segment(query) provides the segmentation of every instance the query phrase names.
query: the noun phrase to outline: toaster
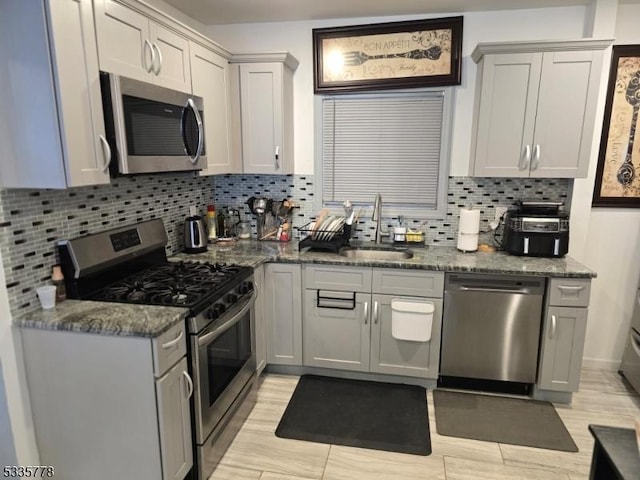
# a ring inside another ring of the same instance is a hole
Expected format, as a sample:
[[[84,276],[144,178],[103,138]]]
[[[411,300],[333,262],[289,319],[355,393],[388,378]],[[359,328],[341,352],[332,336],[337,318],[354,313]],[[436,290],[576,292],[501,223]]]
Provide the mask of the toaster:
[[[505,215],[502,246],[505,251],[514,255],[544,257],[563,257],[568,252],[569,242],[569,215],[561,210],[562,202],[522,200],[517,202],[517,206],[507,211]]]

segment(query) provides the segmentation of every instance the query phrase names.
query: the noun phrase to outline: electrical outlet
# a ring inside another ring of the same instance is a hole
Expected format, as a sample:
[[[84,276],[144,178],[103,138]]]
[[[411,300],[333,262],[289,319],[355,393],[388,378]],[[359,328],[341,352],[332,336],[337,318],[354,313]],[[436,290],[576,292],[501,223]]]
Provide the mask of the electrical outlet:
[[[499,206],[495,208],[495,215],[494,220],[496,223],[500,221],[500,220],[504,214],[508,209],[508,207],[505,207]]]

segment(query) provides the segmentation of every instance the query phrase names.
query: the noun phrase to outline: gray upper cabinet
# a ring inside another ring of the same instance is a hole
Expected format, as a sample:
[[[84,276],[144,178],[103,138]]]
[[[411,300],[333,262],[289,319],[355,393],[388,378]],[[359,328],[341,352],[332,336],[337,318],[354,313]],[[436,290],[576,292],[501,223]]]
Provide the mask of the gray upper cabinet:
[[[234,55],[231,60],[236,71],[233,77],[237,83],[237,107],[233,110],[239,118],[241,137],[236,139],[234,152],[236,156],[242,156],[243,173],[272,174],[289,174],[294,172],[293,139],[293,74],[299,62],[288,53],[262,55]]]
[[[266,317],[267,339],[267,360],[270,364],[293,365],[302,365],[302,325],[301,268],[300,264],[285,264],[271,263],[266,265],[265,270],[264,307]]]
[[[108,163],[110,156],[106,141],[100,88],[97,50],[91,0],[39,1],[3,0],[0,4],[0,101],[4,110],[13,114],[0,116],[0,186],[11,188],[61,188],[109,183]]]
[[[233,163],[230,148],[231,136],[230,125],[231,113],[230,97],[231,93],[229,65],[228,60],[208,49],[194,42],[190,42],[192,94],[202,97],[204,102],[205,132],[205,145],[208,162],[206,169],[200,171],[201,175],[236,173],[241,172],[241,166]]]
[[[101,70],[156,84],[176,90],[191,93],[191,79],[189,45],[188,39],[116,0],[96,0],[94,4],[100,66]]]
[[[487,43],[478,45],[471,56],[478,65],[470,171],[471,176],[573,178],[586,177],[594,128],[604,49],[612,43],[608,40],[578,40],[569,42],[518,42],[506,44]]]

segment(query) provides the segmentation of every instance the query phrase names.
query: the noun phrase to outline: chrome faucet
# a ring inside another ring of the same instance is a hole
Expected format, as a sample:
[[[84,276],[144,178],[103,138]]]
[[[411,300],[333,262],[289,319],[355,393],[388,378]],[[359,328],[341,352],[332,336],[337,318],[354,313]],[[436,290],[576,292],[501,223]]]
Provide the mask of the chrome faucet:
[[[381,225],[381,220],[382,200],[381,195],[382,194],[378,193],[375,198],[373,212],[371,220],[376,222],[375,237],[375,244],[382,244],[382,236],[388,236],[388,232],[382,232]]]

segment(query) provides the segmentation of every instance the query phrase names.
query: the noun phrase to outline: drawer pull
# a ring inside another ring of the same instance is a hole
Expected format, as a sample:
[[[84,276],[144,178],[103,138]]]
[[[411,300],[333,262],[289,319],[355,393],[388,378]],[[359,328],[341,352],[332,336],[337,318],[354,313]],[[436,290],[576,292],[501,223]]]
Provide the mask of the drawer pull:
[[[584,289],[584,286],[574,286],[562,285],[558,285],[557,288],[562,291],[578,292]]]
[[[180,331],[179,335],[173,340],[170,341],[161,345],[162,348],[164,349],[168,349],[174,346],[175,345],[182,339],[183,335],[183,331]]]

